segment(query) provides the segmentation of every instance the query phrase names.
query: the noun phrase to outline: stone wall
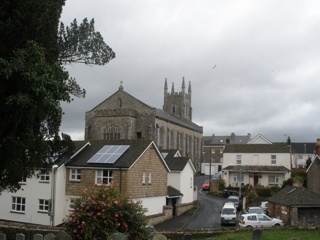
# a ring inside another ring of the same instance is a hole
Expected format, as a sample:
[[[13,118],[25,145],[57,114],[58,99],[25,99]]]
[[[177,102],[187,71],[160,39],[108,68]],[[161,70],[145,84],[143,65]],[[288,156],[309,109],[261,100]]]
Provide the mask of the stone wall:
[[[175,206],[176,210],[175,214],[177,215],[175,216],[178,216],[191,209],[194,208],[197,203],[198,202],[191,202],[193,203],[178,204]]]
[[[152,225],[153,226],[170,219],[173,217],[173,206],[164,206],[162,214],[159,214],[148,216],[148,225]]]

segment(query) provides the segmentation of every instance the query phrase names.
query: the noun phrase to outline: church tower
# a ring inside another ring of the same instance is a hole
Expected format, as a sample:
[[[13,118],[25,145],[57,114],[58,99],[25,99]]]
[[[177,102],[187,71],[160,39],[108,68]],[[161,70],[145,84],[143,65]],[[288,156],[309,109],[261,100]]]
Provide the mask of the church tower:
[[[172,83],[171,93],[168,92],[168,88],[167,79],[165,79],[164,92],[164,100],[163,111],[164,111],[177,117],[178,118],[187,120],[192,121],[192,117],[191,98],[191,84],[189,80],[188,92],[186,92],[185,81],[184,77],[183,76],[182,85],[182,91],[180,92],[175,92],[174,87],[174,83]]]

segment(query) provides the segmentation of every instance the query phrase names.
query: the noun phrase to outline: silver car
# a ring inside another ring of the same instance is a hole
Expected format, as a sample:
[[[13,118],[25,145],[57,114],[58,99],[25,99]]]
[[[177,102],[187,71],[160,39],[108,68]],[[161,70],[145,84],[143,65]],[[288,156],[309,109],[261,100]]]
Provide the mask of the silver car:
[[[240,227],[251,228],[273,227],[274,226],[284,226],[283,220],[275,218],[271,218],[268,216],[264,214],[260,214],[252,213],[250,214],[245,214],[241,215],[240,219],[239,224]]]

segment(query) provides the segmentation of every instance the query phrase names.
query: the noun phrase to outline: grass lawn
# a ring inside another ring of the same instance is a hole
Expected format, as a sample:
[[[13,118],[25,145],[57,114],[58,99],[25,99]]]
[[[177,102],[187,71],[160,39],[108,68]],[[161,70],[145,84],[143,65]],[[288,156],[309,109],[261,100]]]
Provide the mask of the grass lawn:
[[[298,230],[300,229],[262,229],[262,235],[261,240],[287,240],[293,238],[291,239],[310,240],[316,240],[320,239],[319,231],[318,229],[314,229],[310,230],[304,229]],[[254,238],[252,236],[253,230],[247,231],[236,231],[232,233],[228,233],[216,236],[213,237],[214,240],[249,240]],[[205,240],[209,238],[207,237],[208,238],[198,239],[199,240]]]

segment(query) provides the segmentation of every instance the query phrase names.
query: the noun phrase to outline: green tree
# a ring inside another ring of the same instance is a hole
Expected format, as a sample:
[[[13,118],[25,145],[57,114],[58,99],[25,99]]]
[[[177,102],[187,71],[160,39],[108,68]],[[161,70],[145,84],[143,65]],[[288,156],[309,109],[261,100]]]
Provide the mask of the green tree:
[[[140,202],[132,201],[129,196],[120,193],[117,186],[113,185],[108,186],[104,185],[95,185],[89,189],[84,189],[81,196],[75,201],[74,210],[64,221],[64,225],[69,235],[74,239],[82,240],[91,239],[104,239],[116,232],[121,232],[127,235],[129,239],[148,239],[148,232],[146,228],[147,220],[145,214],[146,210],[142,206]]]
[[[19,182],[24,177],[31,177],[38,169],[50,167],[53,161],[70,156],[73,147],[71,139],[68,135],[64,134],[60,137],[59,132],[63,112],[60,105],[61,101],[72,102],[72,96],[85,97],[85,90],[80,87],[74,79],[70,77],[63,64],[77,62],[89,64],[103,65],[115,57],[113,51],[104,42],[100,34],[94,30],[94,20],[89,23],[86,19],[78,27],[75,20],[70,27],[65,29],[63,23],[59,25],[60,17],[65,0],[1,0],[0,7],[0,115],[0,191],[6,189],[13,191],[20,188]]]

